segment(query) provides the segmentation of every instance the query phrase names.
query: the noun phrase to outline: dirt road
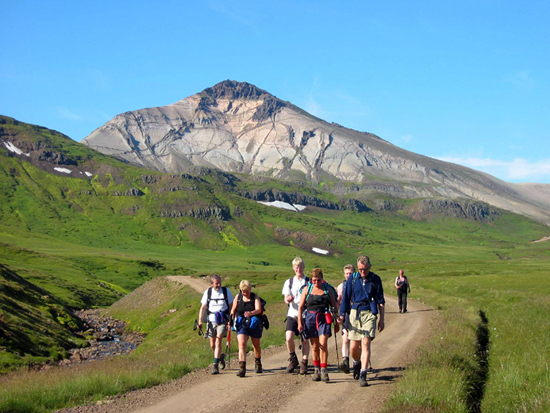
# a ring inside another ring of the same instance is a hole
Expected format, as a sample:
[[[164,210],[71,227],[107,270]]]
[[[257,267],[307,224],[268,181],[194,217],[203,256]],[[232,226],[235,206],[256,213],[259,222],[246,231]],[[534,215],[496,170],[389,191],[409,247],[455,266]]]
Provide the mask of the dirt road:
[[[303,376],[285,373],[288,355],[284,347],[266,349],[262,358],[264,374],[253,373],[253,359],[247,363],[247,375],[244,379],[235,376],[239,364],[233,359],[230,369],[222,370],[220,375],[212,376],[205,370],[193,373],[173,382],[150,389],[133,392],[115,399],[73,409],[65,409],[63,413],[101,413],[128,412],[150,413],[201,412],[221,411],[226,412],[295,412],[298,407],[300,412],[320,412],[349,411],[363,405],[361,411],[378,412],[391,393],[392,384],[411,361],[418,346],[428,334],[435,311],[414,300],[409,300],[409,313],[399,315],[395,296],[386,296],[386,328],[374,339],[372,347],[372,365],[374,370],[368,374],[369,387],[361,388],[350,374],[346,375],[336,369],[337,359],[334,348],[334,337],[330,339],[329,369],[330,383],[312,382],[311,375]],[[207,286],[203,281],[184,277],[173,277],[171,280],[189,284],[202,293]]]

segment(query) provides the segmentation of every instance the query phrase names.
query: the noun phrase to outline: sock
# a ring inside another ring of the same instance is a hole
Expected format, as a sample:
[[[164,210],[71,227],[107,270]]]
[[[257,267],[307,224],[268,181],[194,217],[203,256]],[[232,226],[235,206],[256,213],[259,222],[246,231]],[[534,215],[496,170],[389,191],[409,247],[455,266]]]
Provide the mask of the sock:
[[[320,364],[321,368],[322,368],[326,369],[327,367],[327,363],[322,363]]]
[[[214,358],[214,364],[218,364],[219,362],[219,358]]]
[[[313,360],[313,366],[316,367],[320,367],[320,360]]]
[[[361,374],[365,373],[366,374],[367,373],[367,369],[361,369]]]
[[[260,362],[261,360],[261,358],[255,358],[256,363],[257,362]]]
[[[294,352],[290,353],[289,352],[290,357],[294,357],[292,358],[296,357],[296,353]]]

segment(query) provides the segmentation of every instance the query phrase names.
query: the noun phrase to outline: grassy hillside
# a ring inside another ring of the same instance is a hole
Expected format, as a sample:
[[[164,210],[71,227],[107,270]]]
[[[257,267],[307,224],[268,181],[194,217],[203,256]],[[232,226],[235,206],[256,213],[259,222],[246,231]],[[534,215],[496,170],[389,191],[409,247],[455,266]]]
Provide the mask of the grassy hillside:
[[[267,303],[273,327],[263,344],[283,344],[281,286],[291,273],[290,261],[299,254],[306,260],[307,271],[319,265],[333,284],[341,279],[341,268],[362,253],[370,256],[390,295],[391,282],[400,267],[410,274],[415,296],[442,310],[441,334],[449,339],[431,342],[392,406],[443,411],[467,411],[477,396],[470,390],[483,382],[483,402],[494,412],[501,405],[497,392],[530,385],[534,402],[522,405],[519,396],[511,396],[505,406],[548,406],[538,390],[549,381],[537,379],[547,368],[525,370],[529,358],[548,354],[548,326],[531,303],[547,307],[549,243],[529,243],[548,234],[548,227],[502,210],[486,220],[460,219],[433,213],[421,220],[409,218],[408,210],[416,201],[393,201],[400,206],[389,211],[357,212],[343,207],[347,202],[319,188],[264,179],[260,180],[208,170],[196,170],[196,174],[166,175],[135,168],[78,144],[56,132],[0,118],[0,191],[0,368],[2,373],[31,363],[61,358],[68,347],[82,344],[75,334],[71,309],[109,306],[133,291],[144,296],[120,300],[109,312],[129,321],[131,327],[148,333],[148,337],[133,355],[73,369],[59,378],[55,370],[31,375],[22,371],[2,377],[0,411],[45,411],[164,381],[210,362],[205,344],[191,329],[200,296],[187,288],[169,283],[159,276],[173,274],[201,276],[215,272],[223,275],[225,284],[234,288],[242,278],[250,279]],[[311,206],[299,213],[262,205],[248,198],[266,190],[305,195],[313,203],[333,208]],[[515,332],[491,344],[488,376],[480,377],[477,358],[481,309],[491,327]],[[7,140],[31,156],[13,154],[1,143]],[[508,316],[512,309],[524,325],[515,330]],[[331,251],[327,256],[312,253],[312,246]],[[70,176],[54,169],[54,165],[73,170]],[[515,347],[519,356],[511,360],[507,349]],[[530,344],[527,331],[540,332]],[[178,311],[166,318],[163,313],[175,307]],[[439,380],[453,385],[439,386]]]

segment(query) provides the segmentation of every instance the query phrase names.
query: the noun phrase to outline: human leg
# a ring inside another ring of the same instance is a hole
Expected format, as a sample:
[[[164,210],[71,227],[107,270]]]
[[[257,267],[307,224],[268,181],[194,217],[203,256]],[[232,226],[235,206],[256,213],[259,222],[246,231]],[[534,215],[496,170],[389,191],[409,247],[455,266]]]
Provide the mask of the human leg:
[[[404,292],[403,295],[403,313],[406,313],[407,311],[407,292]]]
[[[329,335],[319,335],[319,348],[320,358],[321,376],[321,380],[325,382],[329,382],[329,378],[327,369],[328,365],[328,341]]]
[[[247,344],[249,336],[244,334],[238,334],[237,337],[239,358],[239,369],[236,376],[244,377],[246,373],[246,352]]]
[[[401,313],[403,310],[403,293],[401,289],[398,289],[397,292],[398,298],[398,302],[399,312]]]
[[[286,373],[292,373],[299,364],[299,362],[295,352],[295,343],[294,339],[296,334],[297,328],[297,321],[293,318],[289,318],[291,319],[287,319],[287,329],[285,333],[286,343],[289,354],[289,363],[286,369]]]

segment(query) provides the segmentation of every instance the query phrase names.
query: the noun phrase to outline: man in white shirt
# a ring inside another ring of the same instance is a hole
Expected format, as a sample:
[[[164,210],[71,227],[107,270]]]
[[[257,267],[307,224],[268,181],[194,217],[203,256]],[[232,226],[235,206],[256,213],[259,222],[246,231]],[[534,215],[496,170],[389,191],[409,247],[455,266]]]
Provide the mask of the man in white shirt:
[[[221,368],[225,369],[225,354],[222,353],[222,340],[227,334],[227,328],[230,328],[229,311],[233,301],[233,297],[228,287],[222,287],[221,278],[219,275],[212,275],[210,278],[211,287],[205,291],[201,300],[201,306],[199,314],[198,326],[201,330],[203,321],[207,321],[207,328],[204,336],[209,338],[211,347],[214,353],[214,360],[211,372],[213,374],[219,374],[219,364],[221,364]]]
[[[300,365],[300,374],[304,375],[307,374],[308,357],[310,348],[309,340],[302,340],[302,361],[299,363],[295,350],[295,343],[294,339],[296,335],[299,335],[297,318],[298,316],[298,306],[300,302],[300,291],[302,286],[306,285],[309,280],[304,274],[305,264],[301,257],[296,257],[292,262],[293,268],[295,275],[291,278],[285,281],[282,291],[284,297],[284,301],[288,304],[288,308],[286,322],[286,343],[289,354],[289,364],[286,369],[287,373],[291,373]]]

